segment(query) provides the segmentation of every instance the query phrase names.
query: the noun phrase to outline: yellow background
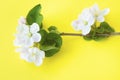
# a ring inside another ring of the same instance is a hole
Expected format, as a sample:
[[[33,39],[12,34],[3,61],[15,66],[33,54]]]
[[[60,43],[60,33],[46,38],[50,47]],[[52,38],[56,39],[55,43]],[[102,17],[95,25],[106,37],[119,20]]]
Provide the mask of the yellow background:
[[[94,3],[98,3],[101,9],[108,7],[109,7],[111,11],[109,15],[106,16],[106,21],[112,26],[113,26],[116,31],[120,31],[120,9],[119,11],[120,4],[120,0],[1,0],[0,3],[0,80],[120,80],[120,36],[111,37],[108,39],[104,41],[97,42],[93,41],[86,41],[81,37],[63,37],[63,45],[61,51],[57,54],[52,57],[48,58],[45,59],[43,65],[39,67],[37,67],[33,64],[28,63],[20,59],[18,53],[15,53],[15,48],[13,45],[14,36],[13,36],[16,30],[17,22],[20,16],[26,16],[29,10],[34,6],[40,3],[42,4],[42,12],[44,16],[44,27],[46,28],[51,25],[54,25],[58,27],[59,31],[68,32],[75,32],[70,25],[72,21],[73,20],[77,18],[78,14],[80,14],[82,10],[86,7],[92,6]]]

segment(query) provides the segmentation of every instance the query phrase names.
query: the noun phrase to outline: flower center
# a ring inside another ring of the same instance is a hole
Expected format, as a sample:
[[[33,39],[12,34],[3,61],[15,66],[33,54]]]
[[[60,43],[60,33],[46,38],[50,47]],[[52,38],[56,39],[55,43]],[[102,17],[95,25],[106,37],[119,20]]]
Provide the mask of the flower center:
[[[30,33],[28,33],[28,36],[31,37],[33,35]]]
[[[84,21],[84,25],[88,25],[88,22],[86,21]]]
[[[98,17],[98,12],[96,12],[94,16],[97,17]]]
[[[35,55],[35,53],[32,53],[32,57],[36,56]]]

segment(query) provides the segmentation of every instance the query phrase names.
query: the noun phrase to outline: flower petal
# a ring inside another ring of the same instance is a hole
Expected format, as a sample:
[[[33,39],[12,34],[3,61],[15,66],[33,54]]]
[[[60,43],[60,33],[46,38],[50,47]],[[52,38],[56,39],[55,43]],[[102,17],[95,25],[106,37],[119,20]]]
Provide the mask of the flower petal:
[[[27,25],[23,24],[22,24],[18,26],[17,29],[17,33],[24,34],[30,33],[29,32],[29,27]]]
[[[41,50],[39,50],[39,53],[40,57],[45,58],[45,52]]]
[[[15,41],[15,43],[14,41],[15,46],[22,47],[29,47],[33,46],[33,42],[34,42],[31,38],[25,35],[23,36],[18,36]]]
[[[29,63],[30,62],[35,62],[33,63],[37,66],[40,66],[42,64],[43,60],[43,59],[45,56],[45,55],[44,51],[42,51],[35,47],[29,49],[30,54],[28,58]]]
[[[73,21],[71,25],[72,25],[73,29],[77,31],[81,30],[80,24],[81,26],[80,22],[81,24],[80,20],[76,20],[74,21]]]
[[[31,38],[32,38],[34,42],[39,42],[41,39],[41,35],[38,33],[34,33]]]
[[[43,62],[43,61],[42,57],[36,56],[36,61],[35,59],[34,63],[36,66],[40,66]]]
[[[23,43],[25,40],[25,38],[23,34],[15,34],[16,39],[14,41],[14,46],[21,47],[23,47],[21,46],[25,43]]]
[[[21,47],[23,48],[17,48],[16,51],[20,53],[20,58],[24,60],[27,60],[29,54],[29,50],[28,52],[29,48]]]
[[[22,15],[18,21],[18,23],[19,25],[26,24],[26,20]]]
[[[95,19],[91,13],[89,8],[85,8],[87,9],[84,9],[82,13],[79,17],[79,20],[82,21],[82,24],[89,25],[93,25],[95,21]],[[80,22],[80,24],[81,24],[81,23]]]
[[[105,9],[100,12],[101,17],[102,16],[104,16],[107,15],[110,11],[110,9],[108,8]]]
[[[105,20],[103,16],[98,16],[97,19],[98,22],[104,22]]]
[[[88,20],[89,18],[90,15],[91,17],[90,9],[89,8],[85,8],[82,12],[78,17],[78,19],[82,20],[80,19],[84,20]]]
[[[86,35],[90,32],[91,28],[91,26],[84,26],[82,30],[82,34],[85,35]]]
[[[30,32],[33,33],[37,33],[40,29],[39,30],[39,25],[37,23],[33,23],[30,27]]]
[[[90,16],[88,23],[88,25],[93,25],[95,22],[95,18],[91,17]]]
[[[29,55],[26,61],[28,62],[32,62],[30,63],[34,62],[35,58],[35,56]]]
[[[24,45],[25,47],[29,47],[33,46],[34,42],[33,39],[32,39],[28,37],[28,38],[25,39]]]
[[[90,10],[93,15],[99,12],[100,11],[98,5],[99,4],[94,4],[90,9]]]

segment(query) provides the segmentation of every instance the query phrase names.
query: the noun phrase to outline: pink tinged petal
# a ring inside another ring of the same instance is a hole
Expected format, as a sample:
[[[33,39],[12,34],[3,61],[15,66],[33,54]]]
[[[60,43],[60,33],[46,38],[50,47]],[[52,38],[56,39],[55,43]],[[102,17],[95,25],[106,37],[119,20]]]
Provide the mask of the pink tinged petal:
[[[72,25],[73,29],[77,31],[81,30],[80,23],[80,21],[78,20],[74,20],[76,21],[73,21],[71,25]]]
[[[90,32],[91,28],[90,26],[84,26],[84,28],[82,30],[82,34],[85,35],[86,35]]]
[[[30,32],[33,33],[37,33],[40,29],[39,30],[39,25],[37,23],[33,23],[30,27]]]
[[[102,16],[104,16],[107,15],[110,11],[110,9],[108,8],[105,9],[100,12],[101,17]]]
[[[98,11],[99,13],[99,8],[97,4],[94,4],[90,9],[90,10],[93,15],[97,13]]]
[[[41,35],[38,33],[34,33],[31,38],[33,38],[31,39],[35,42],[39,42],[41,39]]]
[[[72,26],[78,26],[79,22],[80,21],[76,20],[72,22],[71,25]]]
[[[19,18],[21,19],[18,20],[18,24],[21,25],[22,24],[26,24],[26,20],[23,16]]]
[[[27,25],[23,24],[21,26],[20,24],[17,28],[17,32],[21,34],[28,34],[29,32],[29,27]]]
[[[95,11],[99,11],[99,9],[98,4],[94,4],[92,7]]]
[[[104,22],[105,20],[103,16],[98,16],[97,19],[98,22]]]

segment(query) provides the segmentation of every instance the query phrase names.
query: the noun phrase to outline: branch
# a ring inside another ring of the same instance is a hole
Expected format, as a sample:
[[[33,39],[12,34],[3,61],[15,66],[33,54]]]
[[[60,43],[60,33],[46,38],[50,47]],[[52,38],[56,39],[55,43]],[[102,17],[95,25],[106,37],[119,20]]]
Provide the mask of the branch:
[[[76,33],[67,33],[63,32],[59,34],[62,36],[84,36],[84,35]],[[111,33],[99,34],[101,33],[97,34],[95,35],[102,36],[115,36],[120,35],[120,32],[113,32],[115,33]],[[91,36],[89,34],[85,36]]]

